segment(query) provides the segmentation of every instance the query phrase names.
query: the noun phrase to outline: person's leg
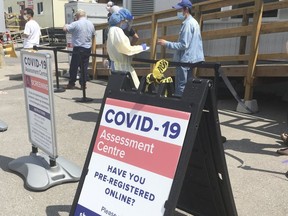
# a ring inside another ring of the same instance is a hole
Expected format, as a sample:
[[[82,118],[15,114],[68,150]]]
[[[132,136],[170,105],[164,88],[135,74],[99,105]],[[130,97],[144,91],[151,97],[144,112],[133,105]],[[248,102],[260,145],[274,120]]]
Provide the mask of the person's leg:
[[[182,96],[183,92],[184,92],[185,86],[187,82],[187,75],[189,68],[187,67],[176,67],[175,85],[175,95],[178,96]]]
[[[115,70],[114,61],[109,60],[110,62],[109,66],[112,72],[113,71],[114,73]]]
[[[74,52],[78,52],[79,49],[76,47],[74,47],[73,50],[72,59],[71,57],[69,72],[70,77],[69,80],[69,84],[67,85],[74,86],[75,86],[75,84],[77,77],[77,73],[80,62],[79,54],[74,53]]]
[[[286,119],[286,127],[287,125],[286,131],[281,134],[280,133],[280,137],[284,144],[288,145],[288,102],[286,102],[286,112],[287,110]],[[288,155],[288,148],[286,147],[287,148],[282,148],[276,151],[278,154],[283,155]]]
[[[81,73],[80,77],[79,82],[81,86],[86,83],[86,81],[90,79],[89,76],[88,72],[89,60],[91,52],[91,49],[83,48],[81,48],[81,54],[82,52],[81,58],[83,66],[84,77],[85,79],[83,82],[82,78],[83,80],[83,76]],[[80,68],[82,67],[80,64]],[[82,70],[81,71],[82,73]]]
[[[286,112],[287,110],[286,119],[286,127],[287,125],[286,131],[281,134],[280,136],[282,140],[285,144],[288,144],[288,102],[286,102]]]
[[[186,84],[188,80],[194,77],[192,68],[187,68],[187,75]]]

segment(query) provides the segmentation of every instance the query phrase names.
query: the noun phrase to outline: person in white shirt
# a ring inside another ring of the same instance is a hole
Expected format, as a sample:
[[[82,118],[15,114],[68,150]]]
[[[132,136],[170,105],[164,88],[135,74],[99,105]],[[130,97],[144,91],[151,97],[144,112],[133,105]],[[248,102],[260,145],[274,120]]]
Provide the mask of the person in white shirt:
[[[27,20],[27,22],[25,25],[23,36],[24,40],[23,48],[26,49],[32,49],[34,45],[39,45],[39,44],[41,33],[39,24],[33,19],[34,13],[34,11],[30,8],[25,8],[24,11],[23,15],[25,20]]]

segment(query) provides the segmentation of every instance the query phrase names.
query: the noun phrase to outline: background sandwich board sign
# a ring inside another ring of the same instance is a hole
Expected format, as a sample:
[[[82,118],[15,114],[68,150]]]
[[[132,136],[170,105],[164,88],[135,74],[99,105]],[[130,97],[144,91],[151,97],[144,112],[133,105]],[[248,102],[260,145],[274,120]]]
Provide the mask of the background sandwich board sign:
[[[28,122],[29,139],[32,144],[40,149],[51,157],[56,158],[57,157],[55,128],[54,113],[53,88],[52,76],[51,69],[51,56],[46,53],[35,53],[27,51],[21,51],[22,67],[26,105],[26,109]]]
[[[158,216],[170,216],[175,214],[175,209],[178,208],[194,215],[233,216],[237,215],[226,164],[216,107],[215,94],[211,81],[197,79],[188,81],[182,98],[165,97],[165,92],[169,86],[165,84],[159,86],[156,93],[149,94],[145,90],[147,86],[146,79],[142,78],[139,89],[133,90],[129,76],[125,73],[118,73],[110,76],[82,174],[71,209],[70,216],[103,216],[107,215],[120,216],[145,216],[149,215]]]

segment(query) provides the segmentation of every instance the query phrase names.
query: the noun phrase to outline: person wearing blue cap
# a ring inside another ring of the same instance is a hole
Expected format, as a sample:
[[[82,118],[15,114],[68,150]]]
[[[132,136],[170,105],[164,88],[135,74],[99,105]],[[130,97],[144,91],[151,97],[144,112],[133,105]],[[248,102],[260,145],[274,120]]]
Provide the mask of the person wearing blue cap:
[[[138,45],[131,46],[129,38],[125,35],[123,31],[120,27],[125,23],[125,18],[118,13],[113,13],[110,18],[108,23],[110,28],[108,32],[107,47],[107,51],[112,62],[113,60],[113,65],[111,68],[111,73],[117,73],[117,71],[122,72],[130,72],[135,88],[138,88],[140,83],[137,75],[134,69],[131,65],[133,55],[140,53],[149,49],[146,44]]]
[[[126,36],[129,38],[130,42],[131,45],[135,45],[137,42],[139,38],[138,34],[136,33],[132,27],[132,23],[134,18],[130,11],[128,9],[124,8],[119,8],[118,6],[119,10],[113,12],[112,14],[115,12],[120,14],[123,18],[126,21],[122,24],[121,24],[120,28],[122,28]],[[113,62],[111,62],[109,56],[107,59],[103,61],[104,67],[109,68],[112,66],[113,66]],[[105,41],[107,41],[107,38],[109,27],[105,31]],[[113,6],[114,9],[117,6]],[[109,20],[108,21],[109,23]]]
[[[131,44],[131,45],[135,45],[137,42],[139,38],[138,34],[136,33],[132,27],[132,23],[134,18],[130,11],[128,9],[124,8],[123,8],[118,11],[118,13],[125,19],[125,23],[120,26],[123,30],[126,36],[132,39],[130,40]]]
[[[166,48],[176,50],[174,57],[174,61],[180,62],[193,63],[203,62],[204,60],[203,46],[200,27],[198,23],[192,16],[192,3],[188,0],[182,0],[176,5],[172,7],[179,11],[176,16],[181,20],[183,20],[180,31],[178,41],[176,42],[167,41],[163,39],[158,39],[157,43],[162,46],[165,46]],[[175,82],[175,96],[182,96],[188,79],[192,77],[192,70],[190,67],[186,67],[179,66],[176,67]]]

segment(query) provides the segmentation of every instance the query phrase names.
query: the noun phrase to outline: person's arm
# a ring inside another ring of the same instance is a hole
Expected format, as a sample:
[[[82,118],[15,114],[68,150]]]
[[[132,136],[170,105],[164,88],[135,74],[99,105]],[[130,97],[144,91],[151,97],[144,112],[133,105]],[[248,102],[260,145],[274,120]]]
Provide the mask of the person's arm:
[[[184,50],[188,48],[190,43],[193,38],[192,31],[195,31],[191,29],[190,30],[190,25],[183,25],[181,28],[179,39],[179,41],[177,42],[168,42],[167,41],[166,46],[168,49],[183,50]]]
[[[143,46],[141,45],[137,45],[131,46],[130,43],[129,39],[124,33],[122,29],[117,27],[115,27],[112,29],[113,28],[109,29],[113,31],[113,34],[109,34],[109,38],[111,36],[114,38],[111,38],[114,46],[117,50],[119,52],[126,55],[131,56],[135,54],[137,54],[145,50]]]
[[[66,32],[68,32],[67,25],[64,25],[63,27],[63,31]]]
[[[131,28],[130,31],[130,36],[132,37],[131,41],[131,45],[135,45],[137,42],[139,38],[138,34]]]
[[[182,26],[180,32],[179,40],[180,41],[176,42],[167,41],[163,39],[158,39],[158,44],[164,46],[169,49],[179,50],[183,50],[187,49],[190,43],[190,40],[193,38],[191,32],[192,32],[188,25],[187,25]]]
[[[92,53],[96,53],[96,38],[94,34],[92,36],[92,43],[91,47],[92,49]]]
[[[92,41],[91,39],[92,42],[91,48],[92,46],[92,52],[94,53],[96,53],[96,33],[95,28],[93,23],[91,21],[91,26],[92,36]],[[94,52],[93,51],[93,47],[95,49]]]
[[[27,22],[24,29],[22,36],[22,38],[28,38],[30,34],[30,32],[31,32],[29,23]]]
[[[76,24],[75,23],[77,22],[73,22],[69,24],[65,24],[63,27],[63,31],[65,32],[69,32],[73,31],[74,27],[75,29]]]

